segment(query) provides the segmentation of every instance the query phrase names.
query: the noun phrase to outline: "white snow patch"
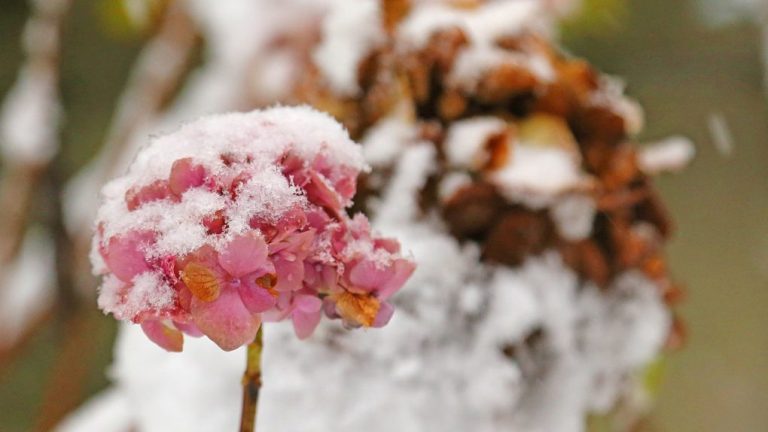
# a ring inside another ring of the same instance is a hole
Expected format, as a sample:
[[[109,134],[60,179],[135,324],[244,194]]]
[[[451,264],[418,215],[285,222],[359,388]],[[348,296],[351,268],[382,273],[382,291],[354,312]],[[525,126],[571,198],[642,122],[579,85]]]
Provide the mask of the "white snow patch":
[[[438,3],[418,6],[404,21],[398,29],[398,36],[405,43],[417,48],[426,45],[432,35],[436,32],[446,28],[457,27],[465,31],[472,40],[479,44],[491,45],[500,37],[514,35],[529,29],[544,29],[544,19],[540,2],[536,0],[517,0],[515,1],[500,1],[484,4],[477,8],[469,10],[461,9]]]
[[[444,143],[444,148],[448,162],[452,167],[479,170],[487,161],[489,155],[485,148],[486,141],[493,135],[506,133],[508,127],[506,122],[496,117],[476,117],[454,122],[448,130]],[[511,142],[506,144],[511,147]]]
[[[313,54],[314,61],[327,80],[334,91],[343,96],[356,96],[360,91],[358,83],[358,76],[359,64],[376,48],[384,43],[386,39],[386,35],[382,26],[382,21],[378,0],[335,0],[332,4],[329,14],[323,19],[321,42]]]
[[[53,73],[42,68],[28,65],[21,69],[16,83],[8,93],[0,111],[0,146],[4,160],[28,164],[42,164],[47,162],[58,152],[58,127],[60,112],[55,77]]]
[[[55,432],[85,432],[89,431],[108,432],[124,432],[132,430],[134,424],[132,407],[127,400],[125,392],[118,388],[110,388],[94,396],[76,411],[67,417],[56,427]]]
[[[551,204],[558,195],[585,187],[590,180],[581,170],[579,163],[569,151],[559,148],[528,145],[520,143],[514,147],[513,157],[507,165],[489,174],[490,181],[495,184],[506,198],[514,202],[521,202],[533,208],[540,208]]]
[[[363,154],[366,161],[373,167],[384,167],[393,163],[402,152],[405,146],[410,143],[415,142],[416,138],[416,133],[414,122],[406,120],[403,116],[397,114],[385,118],[378,122],[366,132],[366,134],[361,141],[363,148]]]
[[[695,155],[696,151],[694,143],[688,138],[680,136],[674,136],[643,147],[640,150],[638,156],[638,162],[640,169],[646,173],[651,175],[667,171],[675,172],[683,169],[689,164]]]
[[[103,239],[152,227],[158,232],[157,241],[148,252],[149,256],[184,255],[207,243],[218,244],[222,239],[217,240],[208,235],[200,221],[206,216],[225,208],[232,222],[228,230],[228,236],[238,235],[248,229],[248,220],[256,215],[270,219],[278,218],[288,209],[304,202],[305,198],[277,169],[275,163],[279,157],[289,151],[308,162],[321,155],[329,159],[335,164],[359,170],[367,169],[359,146],[351,141],[346,131],[331,117],[307,107],[287,107],[247,113],[233,113],[206,117],[185,125],[176,132],[154,138],[139,154],[126,175],[110,182],[103,187],[104,205],[98,210],[97,221],[103,229]],[[168,178],[174,161],[187,157],[205,167],[212,176],[234,176],[220,157],[225,154],[244,159],[253,158],[248,171],[258,173],[247,182],[243,192],[233,204],[227,197],[206,190],[192,190],[185,192],[179,204],[164,200],[148,203],[133,211],[128,211],[124,197],[131,187],[144,185]]]
[[[0,348],[12,345],[28,326],[43,314],[53,302],[55,297],[55,267],[53,246],[45,232],[33,228],[25,235],[20,253],[13,262],[9,264],[0,280],[0,344]]]
[[[559,234],[566,240],[571,241],[578,241],[587,238],[592,232],[593,223],[596,212],[596,205],[593,199],[589,196],[576,194],[572,194],[564,197],[552,205],[549,212],[550,216],[554,222]]]

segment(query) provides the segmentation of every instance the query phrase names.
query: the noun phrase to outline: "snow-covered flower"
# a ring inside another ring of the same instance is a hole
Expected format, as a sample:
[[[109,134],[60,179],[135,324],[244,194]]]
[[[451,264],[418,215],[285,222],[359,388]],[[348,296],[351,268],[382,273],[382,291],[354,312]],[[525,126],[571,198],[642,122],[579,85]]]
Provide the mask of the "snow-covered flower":
[[[352,203],[358,173],[367,168],[358,147],[332,118],[304,106],[212,116],[190,123],[173,133],[155,138],[139,154],[126,175],[107,184],[103,190],[104,202],[97,216],[93,261],[96,274],[105,275],[99,298],[100,307],[117,318],[137,322],[151,340],[169,351],[181,351],[184,335],[208,337],[226,351],[252,342],[262,322],[290,319],[299,338],[309,337],[323,315],[342,319],[348,326],[380,327],[387,323],[394,310],[387,300],[405,283],[416,265],[401,254],[398,241],[374,235],[364,215],[348,216],[344,209]]]

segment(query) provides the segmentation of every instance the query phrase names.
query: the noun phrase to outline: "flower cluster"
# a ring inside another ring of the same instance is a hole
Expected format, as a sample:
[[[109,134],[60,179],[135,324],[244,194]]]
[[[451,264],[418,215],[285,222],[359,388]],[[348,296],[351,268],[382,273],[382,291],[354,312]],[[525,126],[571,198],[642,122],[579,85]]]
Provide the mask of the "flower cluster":
[[[181,351],[184,333],[193,336],[206,335],[224,350],[233,350],[253,340],[262,321],[292,320],[298,338],[310,337],[322,316],[342,319],[347,326],[379,327],[386,324],[394,311],[388,299],[399,290],[414,270],[414,263],[401,255],[398,241],[373,235],[367,220],[361,213],[351,218],[345,212],[355,192],[357,174],[365,167],[358,147],[332,118],[306,108],[278,108],[270,110],[213,117],[190,123],[177,132],[156,139],[140,153],[127,175],[108,184],[103,191],[105,199],[98,217],[93,259],[96,272],[105,275],[98,302],[104,311],[140,324],[150,339],[168,351]]]

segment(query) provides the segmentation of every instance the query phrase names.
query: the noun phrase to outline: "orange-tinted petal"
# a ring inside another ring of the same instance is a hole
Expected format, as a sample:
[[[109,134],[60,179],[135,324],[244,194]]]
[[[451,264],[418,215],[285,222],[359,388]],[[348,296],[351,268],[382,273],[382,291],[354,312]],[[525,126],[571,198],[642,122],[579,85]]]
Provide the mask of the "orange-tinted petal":
[[[190,262],[184,268],[181,273],[181,278],[195,298],[208,302],[216,300],[220,296],[221,285],[218,276],[207,266],[194,262]]]
[[[340,316],[345,319],[362,325],[366,327],[371,327],[374,323],[380,307],[380,301],[372,296],[364,294],[355,294],[346,291],[335,295],[336,308]]]

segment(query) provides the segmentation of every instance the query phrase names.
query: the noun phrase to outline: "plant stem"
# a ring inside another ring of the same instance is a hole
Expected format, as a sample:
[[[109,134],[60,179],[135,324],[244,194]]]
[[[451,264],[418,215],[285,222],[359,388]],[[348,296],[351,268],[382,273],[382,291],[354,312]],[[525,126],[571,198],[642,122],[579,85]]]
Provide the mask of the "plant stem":
[[[258,399],[261,383],[261,357],[263,346],[262,333],[263,325],[259,329],[254,341],[248,345],[247,352],[247,362],[242,381],[243,390],[242,395],[242,407],[240,427],[240,432],[254,432],[255,430]]]

